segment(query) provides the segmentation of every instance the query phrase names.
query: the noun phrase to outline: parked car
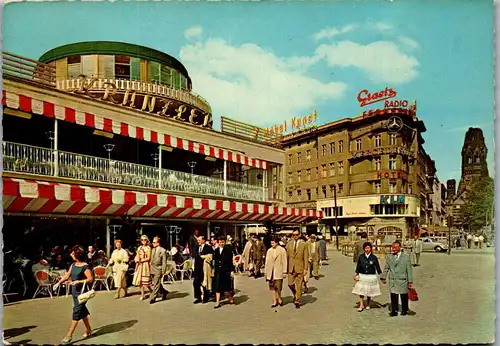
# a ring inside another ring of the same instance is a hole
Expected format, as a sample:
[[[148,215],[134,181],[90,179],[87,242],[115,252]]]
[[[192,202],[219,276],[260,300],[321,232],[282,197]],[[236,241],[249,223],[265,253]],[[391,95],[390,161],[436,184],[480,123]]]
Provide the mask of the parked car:
[[[419,239],[421,239],[423,243],[423,251],[427,251],[446,252],[448,249],[448,245],[446,241],[444,241],[438,240],[434,238],[423,237]]]

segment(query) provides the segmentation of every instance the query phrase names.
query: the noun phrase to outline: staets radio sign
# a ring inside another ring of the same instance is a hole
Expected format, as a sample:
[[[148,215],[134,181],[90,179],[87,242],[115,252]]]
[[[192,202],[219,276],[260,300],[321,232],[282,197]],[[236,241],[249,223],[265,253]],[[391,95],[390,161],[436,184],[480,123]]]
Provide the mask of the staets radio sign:
[[[371,93],[366,89],[361,90],[358,94],[357,99],[361,108],[366,106],[384,101],[384,109],[395,108],[408,108],[409,104],[408,100],[395,100],[397,93],[394,89],[386,87],[386,89]]]

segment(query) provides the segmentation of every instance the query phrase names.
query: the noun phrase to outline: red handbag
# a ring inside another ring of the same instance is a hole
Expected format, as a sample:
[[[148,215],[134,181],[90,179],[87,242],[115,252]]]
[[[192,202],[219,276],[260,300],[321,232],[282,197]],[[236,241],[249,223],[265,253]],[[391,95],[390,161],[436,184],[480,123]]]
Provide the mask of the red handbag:
[[[419,299],[417,291],[413,288],[409,288],[408,291],[409,300],[412,301],[418,301]]]

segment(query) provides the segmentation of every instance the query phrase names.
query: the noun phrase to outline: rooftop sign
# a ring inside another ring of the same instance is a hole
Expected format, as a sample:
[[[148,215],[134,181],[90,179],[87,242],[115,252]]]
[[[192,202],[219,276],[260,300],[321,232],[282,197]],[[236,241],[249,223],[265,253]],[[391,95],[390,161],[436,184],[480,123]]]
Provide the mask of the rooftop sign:
[[[276,124],[268,128],[264,129],[265,135],[281,134],[286,132],[289,130],[293,131],[294,130],[298,130],[303,129],[311,125],[316,122],[317,118],[317,111],[314,109],[313,113],[303,117],[292,117],[288,123],[286,119],[282,124]]]

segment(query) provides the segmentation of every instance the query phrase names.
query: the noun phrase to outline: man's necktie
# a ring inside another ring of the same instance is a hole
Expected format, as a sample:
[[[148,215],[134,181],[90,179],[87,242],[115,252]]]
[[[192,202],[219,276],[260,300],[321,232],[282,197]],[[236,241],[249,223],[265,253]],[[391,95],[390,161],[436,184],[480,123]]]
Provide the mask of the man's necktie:
[[[294,250],[295,253],[297,249],[297,243],[299,242],[295,241]]]

